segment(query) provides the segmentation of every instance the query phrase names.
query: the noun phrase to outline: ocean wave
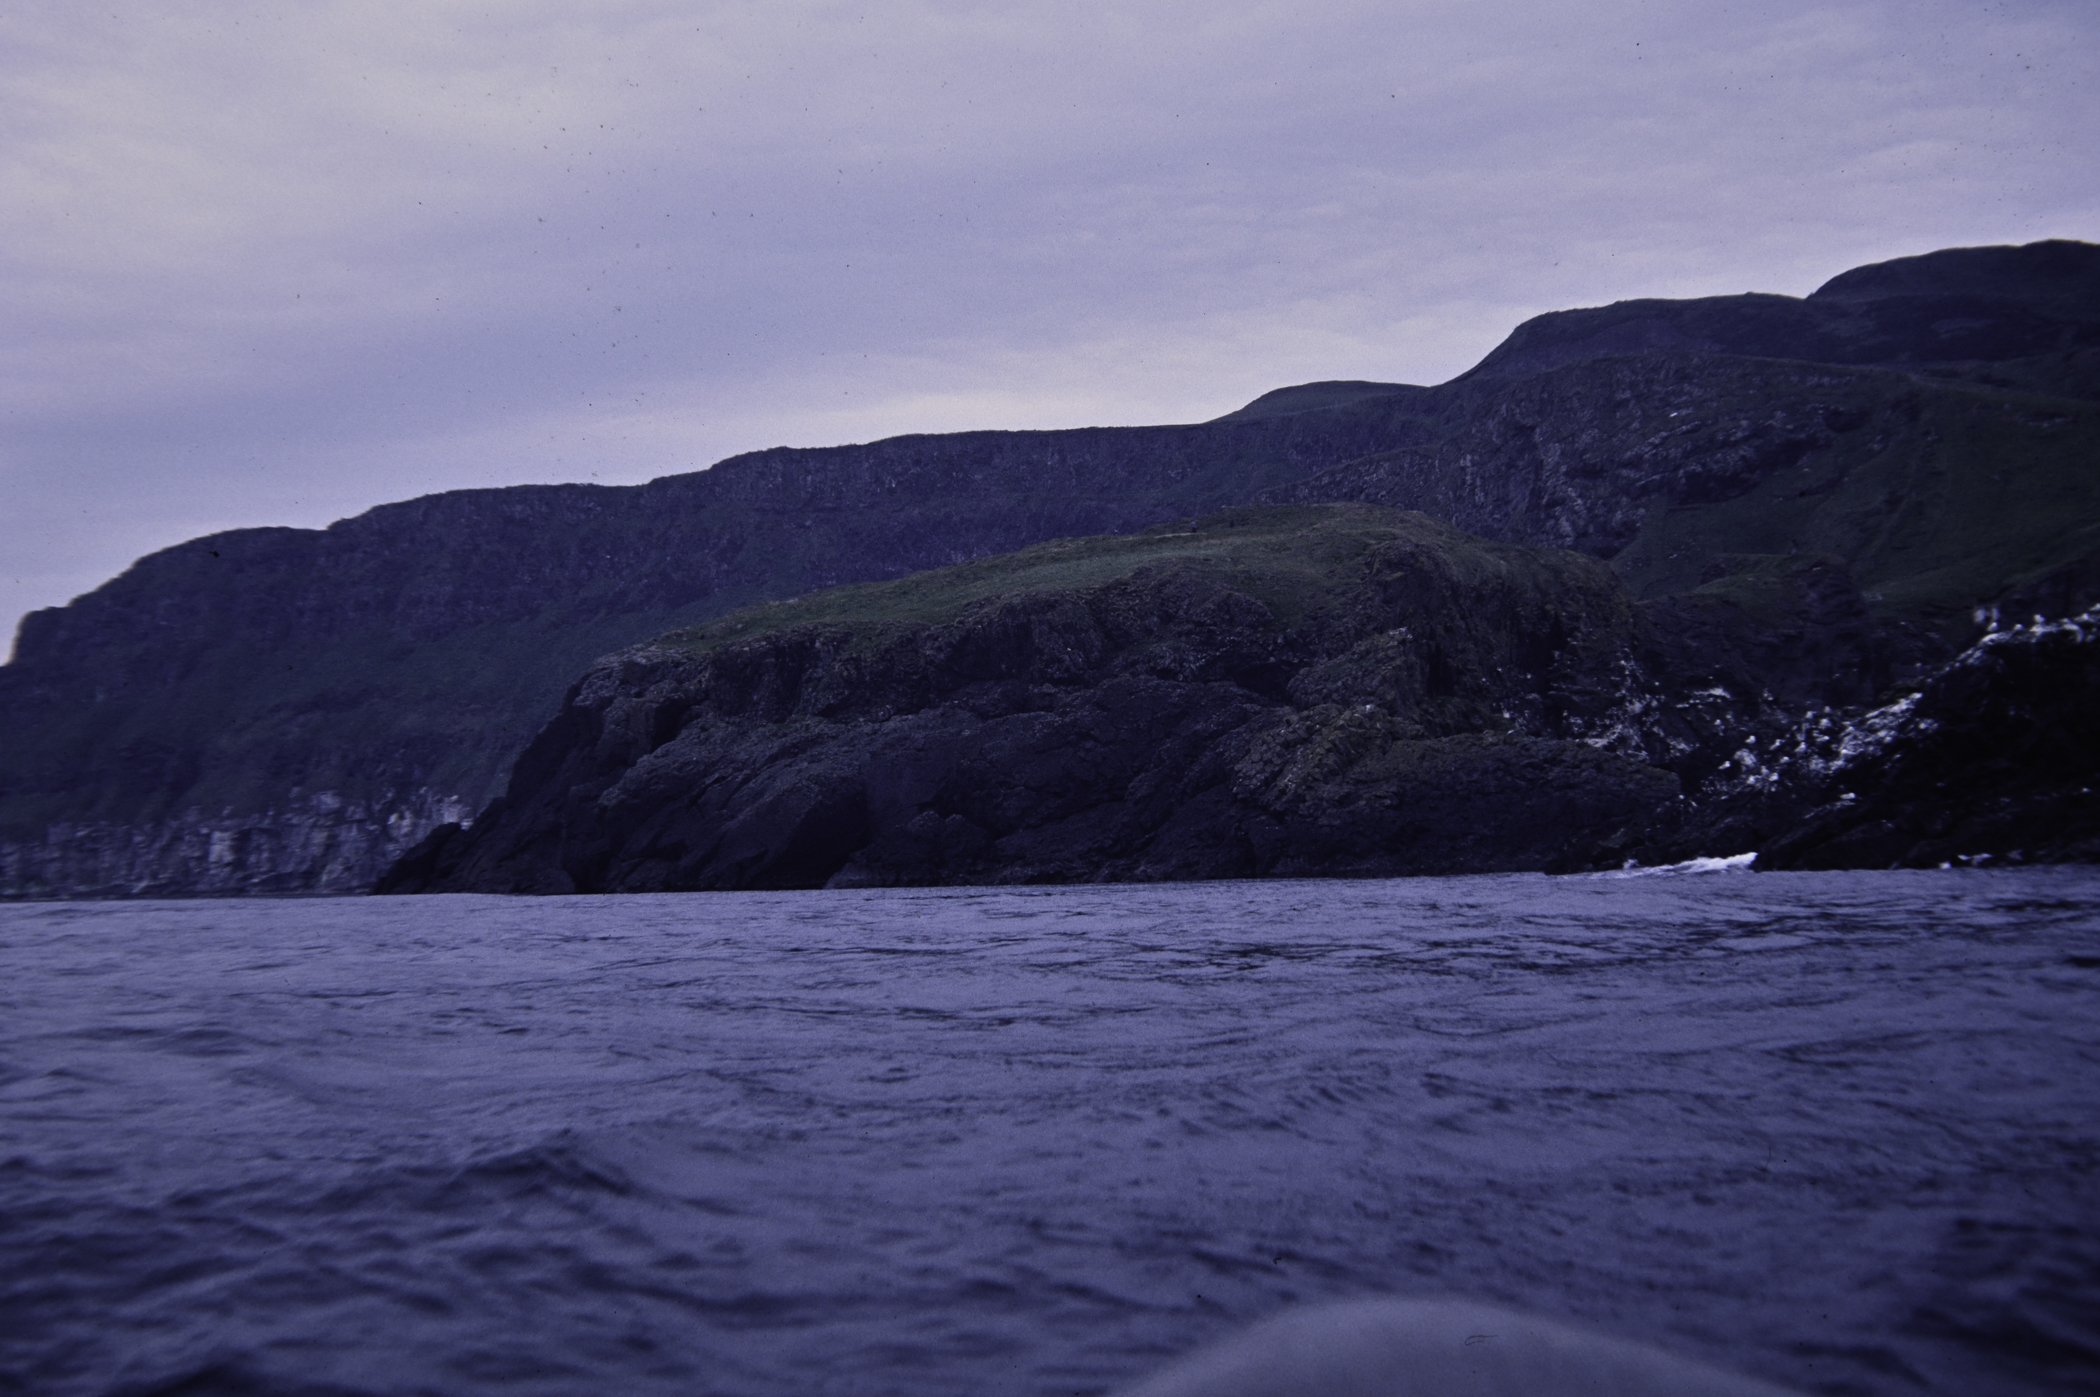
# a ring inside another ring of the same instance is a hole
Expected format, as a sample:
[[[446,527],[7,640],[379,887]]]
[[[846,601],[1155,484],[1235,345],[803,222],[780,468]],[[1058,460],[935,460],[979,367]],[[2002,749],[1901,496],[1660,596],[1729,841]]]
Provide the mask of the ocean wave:
[[[1909,1397],[1917,1373],[1967,1397],[2029,1397],[2091,1389],[2098,1237],[2086,1226],[2100,1092],[2085,1060],[2100,873],[2066,869],[1666,879],[1747,862],[1707,859],[1614,882],[1532,875],[1366,882],[512,900],[378,899],[186,906],[93,908],[40,932],[42,909],[0,909],[12,976],[0,1050],[0,1386],[51,1397],[232,1394],[720,1397],[952,1397],[1112,1391],[1189,1349],[1298,1303],[1386,1292],[1488,1295],[1814,1391]]]

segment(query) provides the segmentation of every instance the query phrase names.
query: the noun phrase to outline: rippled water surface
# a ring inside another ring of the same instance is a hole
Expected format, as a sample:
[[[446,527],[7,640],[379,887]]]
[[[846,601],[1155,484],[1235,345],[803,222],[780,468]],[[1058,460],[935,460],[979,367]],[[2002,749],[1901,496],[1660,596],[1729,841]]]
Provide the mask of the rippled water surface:
[[[2100,1389],[2100,872],[2035,870],[928,890],[552,899],[424,898],[0,906],[0,1392],[99,1393],[938,1394],[1101,1392],[1289,1301],[1377,1292],[1455,1294],[1517,1304],[1826,1394],[2032,1394]]]

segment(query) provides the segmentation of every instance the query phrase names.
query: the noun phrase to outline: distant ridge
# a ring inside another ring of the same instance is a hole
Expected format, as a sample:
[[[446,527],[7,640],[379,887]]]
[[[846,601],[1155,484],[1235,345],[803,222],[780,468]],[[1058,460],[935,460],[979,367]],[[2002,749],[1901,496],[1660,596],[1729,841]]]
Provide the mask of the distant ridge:
[[[1918,364],[2012,359],[2100,347],[2100,248],[2089,243],[2055,240],[2021,246],[1953,249],[1860,268],[1835,276],[1806,299],[1759,293],[1676,301],[1636,299],[1601,307],[1553,312],[1528,320],[1459,381],[1519,377],[1598,357],[1658,353],[1730,354],[1840,364]]]
[[[1950,249],[1863,266],[1837,275],[1810,294],[1810,301],[1860,301],[1902,296],[1973,296],[2026,305],[2064,319],[2090,320],[2100,315],[2100,258],[2093,243],[2054,239],[2017,246],[1997,246]]]
[[[1430,390],[1411,385],[1353,380],[1326,380],[1271,390],[1239,409],[1211,421],[1215,423],[1247,422],[1339,406],[1371,398],[1423,393]]]

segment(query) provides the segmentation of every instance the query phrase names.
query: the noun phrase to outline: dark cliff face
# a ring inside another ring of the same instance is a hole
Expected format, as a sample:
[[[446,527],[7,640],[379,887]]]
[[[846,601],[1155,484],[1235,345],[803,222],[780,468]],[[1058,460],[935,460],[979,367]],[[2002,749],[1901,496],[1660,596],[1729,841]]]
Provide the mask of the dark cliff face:
[[[480,804],[577,673],[597,655],[743,604],[851,581],[893,577],[1054,537],[1128,530],[1244,498],[1276,482],[1407,436],[1405,420],[1378,404],[1214,426],[906,437],[859,447],[753,453],[700,473],[629,488],[559,486],[459,492],[382,507],[322,531],[244,529],[159,552],[75,604],[24,618],[14,662],[0,669],[0,712],[16,739],[0,756],[0,830],[31,836],[51,820],[160,821],[199,806],[207,813],[263,812],[322,789],[369,801],[389,791],[437,790]]]
[[[320,798],[370,811],[373,825],[486,795],[593,657],[756,601],[998,554],[1045,539],[1135,530],[1235,503],[1357,501],[1423,510],[1491,539],[1608,557],[1641,603],[1689,595],[1689,615],[1771,592],[1773,574],[1822,557],[1847,578],[1875,640],[1868,672],[1896,677],[1967,642],[1977,606],[2032,597],[2058,616],[2095,600],[2100,444],[2100,248],[2049,243],[1937,253],[1846,273],[1807,299],[1761,296],[1624,304],[1529,321],[1475,371],[1439,389],[1359,382],[1300,385],[1201,426],[906,437],[862,446],[761,452],[636,488],[563,486],[460,492],[387,506],[321,531],[245,530],[160,552],[73,605],[25,618],[12,664],[0,668],[0,877],[13,850],[37,846],[38,880],[0,884],[0,893],[104,886],[104,873],[70,869],[59,828],[94,826],[109,847],[188,849],[210,821],[281,821]],[[315,861],[308,887],[346,887],[375,871]],[[131,881],[163,891],[184,885],[180,854]],[[272,863],[268,887],[301,876]]]
[[[2061,620],[2038,619],[1992,631],[1950,662],[1930,668],[1900,699],[1880,705],[1807,706],[1786,723],[1757,722],[1738,729],[1736,749],[1717,765],[1702,764],[1693,798],[1660,806],[1646,817],[1570,844],[1553,866],[1561,872],[1754,853],[1758,869],[1877,868],[2100,860],[2100,741],[2096,741],[2089,715],[2100,710],[2100,608]]]
[[[1825,555],[1843,559],[1881,618],[1933,628],[1952,644],[1969,638],[1973,610],[2065,569],[2074,574],[2100,551],[2093,527],[2100,519],[2100,403],[1920,379],[1907,373],[1762,360],[1650,356],[1586,361],[1486,390],[1450,435],[1344,464],[1268,494],[1278,501],[1358,500],[1422,509],[1486,537],[1563,547],[1609,558],[1639,596],[1652,598],[1712,583],[1717,560]]]
[[[1820,868],[2100,857],[2100,748],[2084,730],[2100,692],[2100,613],[2000,630],[1947,663],[1922,661],[1914,638],[1878,625],[1837,559],[1728,574],[1728,587],[1635,604],[1609,570],[1579,555],[1489,544],[1418,514],[1334,505],[1228,511],[1182,531],[1046,545],[1006,559],[751,611],[608,658],[588,672],[517,763],[509,789],[468,828],[446,825],[396,864],[379,891],[590,892],[1595,869],[1764,850],[1758,866]],[[1897,673],[1913,676],[1910,696],[1876,708],[1873,695]]]
[[[1854,725],[1865,739],[1801,783],[1820,800],[1816,808],[1760,851],[1759,868],[1930,867],[1956,861],[2100,861],[2100,736],[2091,719],[2100,708],[2100,609],[2058,622],[2038,621],[1993,633],[1925,683],[1917,694]]]
[[[756,614],[602,661],[520,759],[509,790],[466,831],[447,829],[402,862],[382,890],[591,891],[1448,872],[1537,867],[1598,822],[1624,822],[1676,794],[1673,774],[1611,748],[1618,715],[1628,708],[1634,612],[1607,568],[1579,556],[1489,545],[1416,514],[1336,507],[1229,511],[1184,532],[1053,545],[1008,559],[1002,586],[964,572],[846,598],[832,620]]]
[[[1950,662],[1933,663],[1927,640],[1877,623],[1839,559],[1811,558],[1724,573],[1721,586],[1636,604],[1611,570],[1577,554],[1491,544],[1424,516],[1361,505],[1228,510],[1181,530],[1044,545],[1007,558],[747,611],[605,659],[587,673],[517,763],[509,788],[470,827],[444,826],[393,868],[379,891],[571,892],[1410,874],[1595,868],[1769,849],[1761,867],[1871,866],[1985,856],[2090,857],[2100,854],[2099,749],[2075,728],[2100,695],[2095,618],[2002,631]],[[1877,709],[1877,694],[1907,679],[1913,695]]]

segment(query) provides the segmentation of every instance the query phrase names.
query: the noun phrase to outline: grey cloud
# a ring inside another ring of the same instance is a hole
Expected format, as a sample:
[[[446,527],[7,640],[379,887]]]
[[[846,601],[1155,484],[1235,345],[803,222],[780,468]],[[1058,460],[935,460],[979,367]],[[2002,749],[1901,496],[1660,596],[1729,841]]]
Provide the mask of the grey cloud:
[[[637,480],[751,447],[963,427],[1204,418],[1294,378],[1448,378],[1531,312],[1634,295],[1806,289],[1849,264],[1951,244],[2094,233],[2094,17],[2080,5],[1335,4],[696,6],[640,1],[603,6],[323,3],[278,17],[211,3],[118,20],[48,4],[19,13],[0,85],[20,121],[0,143],[8,200],[0,511],[12,521],[0,605],[50,605],[112,573],[140,549],[236,523],[315,523],[407,492],[535,479]]]

